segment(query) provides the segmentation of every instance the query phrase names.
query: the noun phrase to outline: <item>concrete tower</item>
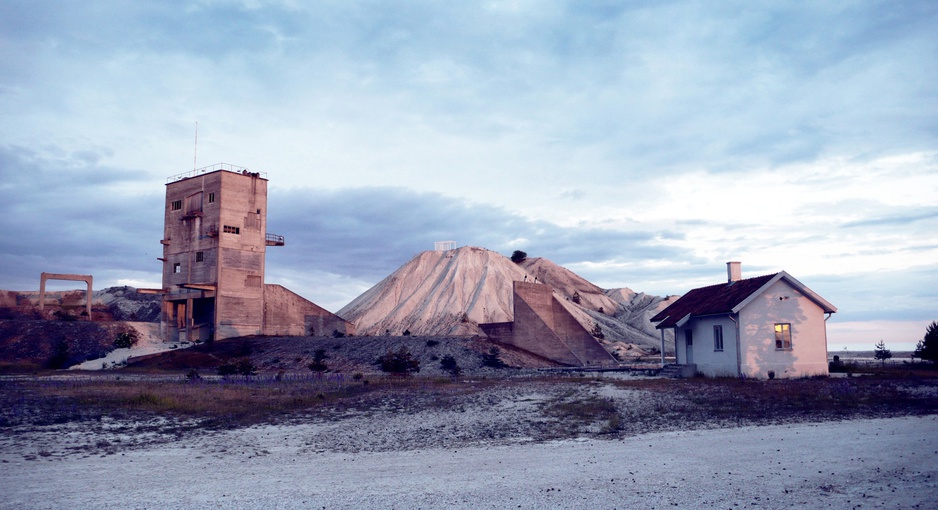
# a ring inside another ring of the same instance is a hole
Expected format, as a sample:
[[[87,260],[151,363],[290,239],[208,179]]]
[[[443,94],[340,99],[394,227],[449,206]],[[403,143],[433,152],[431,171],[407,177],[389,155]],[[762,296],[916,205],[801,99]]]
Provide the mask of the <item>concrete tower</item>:
[[[166,186],[166,195],[163,246],[163,307],[161,330],[164,341],[201,341],[239,336],[264,334],[265,316],[265,254],[267,246],[283,246],[283,236],[267,234],[267,179],[261,174],[228,164],[217,164],[170,177]]]

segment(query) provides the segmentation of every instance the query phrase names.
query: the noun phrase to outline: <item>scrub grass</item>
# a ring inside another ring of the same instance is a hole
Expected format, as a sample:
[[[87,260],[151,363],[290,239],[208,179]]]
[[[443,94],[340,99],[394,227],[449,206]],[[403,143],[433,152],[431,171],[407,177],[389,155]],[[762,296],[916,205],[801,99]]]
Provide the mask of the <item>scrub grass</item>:
[[[604,379],[552,375],[508,378],[394,377],[371,374],[350,376],[339,373],[187,378],[181,375],[125,373],[69,377],[23,377],[0,379],[0,428],[25,425],[37,426],[108,419],[127,420],[169,420],[179,427],[234,428],[323,417],[407,415],[424,410],[461,413],[483,398],[491,406],[507,400],[527,401],[537,396],[539,404],[521,417],[537,438],[573,437],[577,435],[620,436],[655,431],[938,413],[938,378],[873,375],[868,377],[767,380],[721,379]]]

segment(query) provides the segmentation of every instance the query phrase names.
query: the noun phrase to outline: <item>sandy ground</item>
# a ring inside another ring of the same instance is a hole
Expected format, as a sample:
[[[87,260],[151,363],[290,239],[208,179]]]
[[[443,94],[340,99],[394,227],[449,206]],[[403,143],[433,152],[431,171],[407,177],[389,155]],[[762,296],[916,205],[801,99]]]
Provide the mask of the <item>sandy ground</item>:
[[[329,422],[261,426],[237,430],[186,434],[173,439],[146,440],[145,433],[124,433],[124,447],[113,449],[114,434],[98,441],[97,448],[69,451],[69,446],[106,436],[82,429],[81,425],[0,437],[0,508],[576,508],[934,508],[938,493],[938,416],[927,416],[654,433],[613,440],[577,439],[539,443],[517,439],[506,445],[498,441],[412,449],[404,437],[397,449],[376,448],[355,452],[332,448]],[[373,421],[361,431],[370,435],[381,428],[381,423]]]
[[[130,348],[118,348],[111,351],[104,357],[88,361],[69,367],[70,370],[99,370],[118,367],[125,364],[128,358],[172,350],[179,346],[163,342],[159,336],[159,323],[127,322],[126,324],[134,328],[138,334],[138,343]]]

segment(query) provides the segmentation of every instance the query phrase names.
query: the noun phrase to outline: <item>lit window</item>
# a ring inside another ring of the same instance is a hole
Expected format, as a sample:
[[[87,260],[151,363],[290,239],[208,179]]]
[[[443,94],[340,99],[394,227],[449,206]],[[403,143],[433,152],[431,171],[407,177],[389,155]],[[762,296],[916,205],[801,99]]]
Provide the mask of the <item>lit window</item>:
[[[179,262],[173,264],[173,273],[177,273],[175,274],[181,273],[181,263],[177,263]]]
[[[714,351],[724,351],[723,340],[723,334],[722,325],[713,325]]]
[[[208,202],[210,203],[214,203],[215,201],[215,194],[214,192],[210,192],[208,196]]]
[[[176,200],[171,203],[171,209],[174,211],[183,209],[182,208],[182,200]]]
[[[792,348],[791,341],[791,337],[790,324],[784,323],[777,323],[775,326],[776,348],[778,350],[789,350]]]
[[[230,226],[226,225],[224,226],[223,227],[223,231],[226,233],[236,234],[240,234],[240,228],[238,227]]]
[[[204,260],[204,252],[202,251],[197,251],[196,254],[196,262],[203,262]]]

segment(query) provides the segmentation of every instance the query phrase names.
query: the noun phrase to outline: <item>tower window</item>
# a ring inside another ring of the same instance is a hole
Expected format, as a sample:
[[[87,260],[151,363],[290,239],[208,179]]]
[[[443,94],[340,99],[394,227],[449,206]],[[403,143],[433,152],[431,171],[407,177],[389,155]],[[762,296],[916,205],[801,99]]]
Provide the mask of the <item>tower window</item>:
[[[202,251],[197,251],[196,254],[196,262],[203,262],[204,260],[204,252]]]
[[[240,234],[240,227],[226,225],[223,226],[223,231],[226,233],[236,234]]]
[[[172,202],[171,203],[171,210],[175,211],[177,210],[181,210],[182,208],[182,200],[176,200]]]
[[[212,192],[208,194],[208,203],[214,203],[215,201],[215,194],[216,193]]]
[[[180,273],[181,273],[181,263],[177,262],[173,264],[173,273],[177,274]]]

